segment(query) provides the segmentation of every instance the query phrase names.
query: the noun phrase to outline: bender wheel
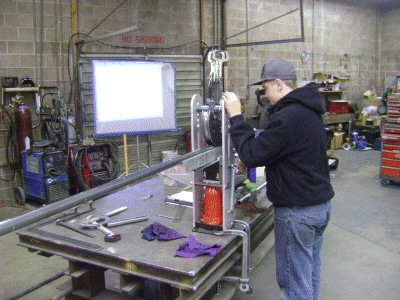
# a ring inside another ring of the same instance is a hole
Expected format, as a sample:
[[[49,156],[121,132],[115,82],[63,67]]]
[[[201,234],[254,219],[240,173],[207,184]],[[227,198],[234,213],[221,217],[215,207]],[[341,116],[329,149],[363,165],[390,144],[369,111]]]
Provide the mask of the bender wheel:
[[[221,128],[222,124],[221,119],[221,114],[220,112],[215,110],[213,112],[210,108],[202,112],[202,123],[203,131],[206,142],[210,145],[216,146],[217,147],[222,145],[222,132]]]

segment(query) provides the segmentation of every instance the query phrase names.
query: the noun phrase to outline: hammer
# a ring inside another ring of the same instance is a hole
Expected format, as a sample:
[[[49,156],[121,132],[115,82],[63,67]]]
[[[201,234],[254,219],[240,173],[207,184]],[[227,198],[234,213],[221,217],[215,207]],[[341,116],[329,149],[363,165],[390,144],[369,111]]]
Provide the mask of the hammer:
[[[121,239],[121,235],[119,234],[117,234],[106,228],[102,225],[99,224],[97,228],[99,230],[105,234],[104,240],[106,241],[104,242],[115,242],[120,240]]]

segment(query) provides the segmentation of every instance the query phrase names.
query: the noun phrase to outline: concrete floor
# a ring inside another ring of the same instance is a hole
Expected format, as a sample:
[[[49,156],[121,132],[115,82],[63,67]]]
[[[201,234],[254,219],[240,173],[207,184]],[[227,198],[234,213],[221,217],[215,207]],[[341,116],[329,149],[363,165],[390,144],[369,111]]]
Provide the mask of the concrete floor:
[[[330,223],[325,234],[324,244],[322,250],[322,282],[319,299],[400,299],[400,185],[381,186],[379,178],[379,158],[380,152],[374,151],[359,152],[342,150],[335,153],[336,157],[340,160],[338,169],[333,174],[332,183],[336,194],[332,202],[332,214]],[[234,300],[245,299],[259,300],[279,299],[279,290],[276,283],[274,250],[273,248],[252,273],[251,280],[254,292],[250,295],[235,293]]]
[[[336,195],[332,202],[333,206],[331,221],[326,232],[322,253],[323,265],[320,299],[400,299],[400,185],[381,186],[379,179],[379,152],[373,151],[362,152],[350,151],[337,151],[336,155],[340,160],[338,170],[334,172],[332,180]],[[15,233],[0,237],[0,262],[1,266],[0,287],[0,299],[6,299],[39,282],[66,269],[67,265],[65,261],[58,257],[45,258],[28,252],[25,248],[16,246],[18,242]],[[279,299],[279,291],[276,283],[274,250],[271,250],[251,274],[251,282],[254,292],[250,296],[237,292],[233,299]],[[48,299],[57,292],[56,287],[69,279],[65,275],[51,284],[19,299]],[[0,211],[0,221],[25,212],[17,208],[2,207]],[[0,194],[8,200],[7,186],[0,189]]]

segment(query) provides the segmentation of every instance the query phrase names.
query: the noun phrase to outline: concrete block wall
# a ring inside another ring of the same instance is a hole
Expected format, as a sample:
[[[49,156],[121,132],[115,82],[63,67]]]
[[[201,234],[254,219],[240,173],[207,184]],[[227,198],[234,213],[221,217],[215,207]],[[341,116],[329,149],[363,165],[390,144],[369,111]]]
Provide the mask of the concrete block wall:
[[[0,61],[0,76],[15,76],[19,78],[30,75],[36,83],[43,85],[59,86],[64,95],[68,95],[69,85],[67,66],[68,41],[71,35],[71,8],[69,0],[45,0],[41,1],[25,0],[5,0],[0,2],[0,53],[2,57]],[[138,32],[125,34],[102,40],[105,43],[127,47],[138,47],[137,50],[106,47],[97,43],[93,43],[83,46],[82,51],[97,52],[152,53],[151,47],[172,47],[190,42],[187,46],[162,50],[157,53],[176,54],[200,54],[199,38],[200,34],[199,3],[195,0],[178,0],[174,1],[162,0],[151,0],[147,1],[133,0],[127,1],[96,29],[90,35],[94,37],[138,24],[144,25]],[[86,33],[90,31],[122,1],[116,0],[101,0],[97,1],[83,0],[78,2],[78,24],[79,32]],[[83,33],[79,38],[89,40]]]
[[[344,84],[344,98],[361,104],[363,91],[379,87],[385,75],[398,73],[400,47],[399,42],[400,26],[398,21],[399,9],[378,11],[362,1],[304,0],[304,18],[305,42],[284,44],[229,48],[230,88],[246,100],[247,115],[253,111],[255,104],[255,88],[248,84],[258,81],[262,65],[269,59],[280,56],[291,61],[297,66],[299,80],[311,78],[313,72],[346,73],[351,74],[352,81]],[[64,97],[68,97],[69,83],[67,68],[67,47],[71,32],[71,13],[70,0],[2,0],[0,4],[0,76],[31,76],[35,82],[45,85],[58,85]],[[95,43],[84,45],[82,51],[90,52],[181,54],[200,54],[200,5],[198,0],[128,0],[116,12],[89,35],[94,37],[137,24],[143,24],[139,31],[101,40],[105,43],[122,46],[126,48],[114,48]],[[297,8],[298,0],[225,0],[226,25],[225,38]],[[296,12],[287,16],[227,40],[225,44],[294,38],[300,36],[300,15]],[[78,4],[79,32],[88,33],[115,7],[119,4],[121,0],[79,0]],[[213,45],[215,41],[214,1],[206,0],[206,44]],[[312,55],[307,61],[301,61],[300,54],[304,50]],[[152,47],[165,48],[164,50],[151,50]],[[80,35],[79,39],[84,39],[86,35]],[[188,43],[182,47],[173,47]]]
[[[44,86],[58,86],[63,89],[67,76],[66,69],[66,45],[68,41],[70,22],[64,18],[69,15],[69,1],[63,0],[30,1],[24,0],[5,0],[0,2],[0,76],[18,77],[20,83],[23,76],[30,76],[36,84]],[[5,114],[1,112],[0,135],[0,165],[6,165],[5,148],[8,136]],[[24,93],[22,95],[33,112],[34,97],[34,93]],[[15,94],[6,93],[4,103],[8,104],[10,100]],[[35,140],[40,138],[39,127],[33,131]],[[34,125],[38,125],[38,115],[32,112]]]
[[[254,88],[248,88],[248,84],[257,81],[263,63],[269,59],[278,56],[291,60],[297,66],[299,79],[310,79],[312,71],[339,72],[349,73],[352,77],[352,82],[345,84],[346,92],[343,97],[355,101],[361,101],[363,91],[378,86],[377,79],[378,60],[377,55],[377,14],[376,9],[364,3],[350,4],[346,1],[320,0],[304,0],[305,43],[300,43],[230,48],[231,87],[243,98],[254,99]],[[71,31],[70,0],[46,0],[42,1],[16,0],[0,1],[0,76],[14,76],[21,77],[28,75],[41,84],[56,85],[60,86],[63,93],[67,94],[69,87],[67,69],[67,46]],[[83,47],[83,51],[103,52],[152,52],[151,47],[171,47],[193,41],[198,41],[200,37],[199,0],[132,0],[125,3],[108,19],[90,34],[94,37],[140,23],[144,26],[137,32],[106,39],[102,42],[129,47],[140,47],[135,50],[105,47],[97,43],[89,44]],[[226,0],[226,37],[261,23],[298,7],[298,0]],[[227,43],[237,43],[299,37],[300,33],[298,11],[285,17],[225,41]],[[121,1],[115,0],[101,0],[97,1],[84,0],[78,1],[79,31],[86,34],[95,26]],[[383,11],[382,28],[382,77],[388,68],[394,68],[392,64],[396,57],[393,52],[399,39],[393,38],[399,31],[394,20],[399,12],[400,11]],[[214,44],[214,28],[213,1],[206,1],[206,43],[210,45]],[[195,42],[184,47],[165,49],[163,53],[200,54],[199,42]],[[299,53],[304,50],[313,54],[313,58],[302,63]]]
[[[64,89],[64,85],[67,80],[66,65],[66,48],[70,32],[69,7],[69,1],[65,0],[53,0],[37,1],[15,0],[0,1],[0,53],[2,57],[0,64],[0,76],[14,76],[20,79],[25,76],[30,76],[37,84],[54,86],[58,86]]]
[[[200,54],[200,27],[199,2],[195,0],[191,0],[187,1],[181,0],[170,1],[166,0],[151,0],[147,1],[133,0],[126,2],[112,14],[112,16],[106,20],[93,31],[90,36],[94,37],[98,36],[139,24],[143,26],[137,31],[124,34],[102,40],[104,43],[126,47],[126,49],[107,47],[97,43],[92,43],[84,46],[82,50],[88,52],[146,53],[183,54]],[[85,33],[90,31],[115,7],[121,2],[113,0],[111,1],[79,1],[79,31]],[[163,50],[153,50],[150,48],[167,48]],[[172,48],[178,45],[188,44],[187,46]]]
[[[259,81],[262,65],[270,59],[276,57],[281,57],[293,62],[297,69],[298,80],[311,80],[313,72],[327,72],[333,74],[341,74],[345,73],[351,75],[352,80],[344,85],[345,91],[343,98],[362,104],[363,92],[368,89],[376,88],[377,52],[377,16],[375,8],[361,4],[348,4],[344,1],[326,1],[304,0],[304,23],[305,41],[301,43],[294,43],[253,46],[237,48],[228,48],[230,53],[231,85],[241,98],[247,99],[247,113],[251,113],[255,106],[255,97],[254,92],[256,88],[247,85]],[[226,31],[229,36],[277,17],[298,7],[298,1],[251,0],[227,1],[227,12]],[[300,20],[298,11],[249,32],[228,40],[229,43],[238,43],[295,38],[300,37]],[[308,61],[301,61],[300,54],[303,50],[311,54]]]
[[[15,76],[20,79],[25,76],[31,76],[36,84],[60,87],[61,93],[68,100],[70,87],[67,64],[68,58],[68,46],[71,35],[71,0],[5,0],[0,2],[0,76]],[[174,1],[162,0],[130,0],[123,3],[113,14],[93,31],[89,36],[96,37],[137,24],[142,24],[142,28],[134,33],[122,34],[118,36],[102,40],[104,43],[121,46],[126,48],[115,48],[96,43],[87,44],[82,47],[82,51],[102,53],[107,52],[119,53],[200,54],[200,29],[199,2],[195,0],[178,0]],[[78,5],[78,31],[82,33],[88,33],[104,19],[122,1],[118,0],[79,0]],[[7,134],[3,130],[0,134],[0,154],[4,154],[4,147]],[[27,101],[33,109],[33,94],[26,94]],[[86,35],[80,34],[79,40],[90,40]],[[151,50],[152,47],[167,48],[163,50]],[[70,47],[70,61],[74,47]],[[187,44],[186,46],[170,48],[181,44]],[[6,95],[6,104],[12,95]]]
[[[381,33],[380,62],[380,86],[383,87],[383,84],[387,76],[400,76],[400,8],[395,9],[386,9],[381,11],[382,20],[380,28]]]

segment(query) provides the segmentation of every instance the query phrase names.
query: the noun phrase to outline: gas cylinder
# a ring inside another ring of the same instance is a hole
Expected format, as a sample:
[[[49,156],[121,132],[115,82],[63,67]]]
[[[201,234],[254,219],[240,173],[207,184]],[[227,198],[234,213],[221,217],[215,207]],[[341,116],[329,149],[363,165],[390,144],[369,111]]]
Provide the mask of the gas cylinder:
[[[69,144],[74,144],[76,141],[76,133],[75,120],[74,116],[70,115],[69,115],[67,119],[67,123],[68,141]]]
[[[27,136],[32,146],[33,141],[32,118],[32,117],[31,113],[27,105],[23,103],[20,103],[17,108],[14,115],[15,119],[17,134],[18,149],[18,153],[21,153],[24,149],[25,151],[25,142]]]
[[[209,186],[205,188],[202,206],[202,213],[201,222],[208,225],[215,226],[222,225],[223,219],[222,192],[221,188]]]

